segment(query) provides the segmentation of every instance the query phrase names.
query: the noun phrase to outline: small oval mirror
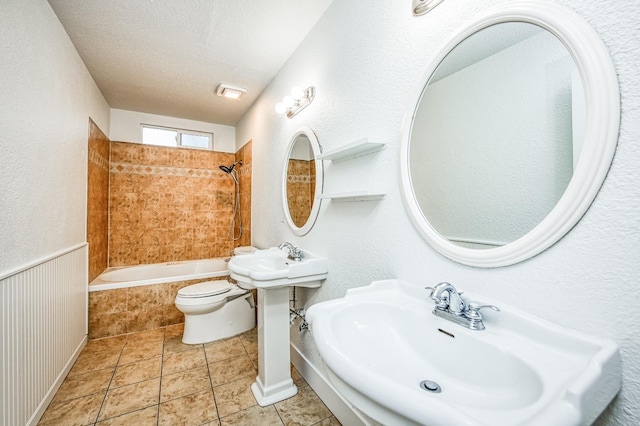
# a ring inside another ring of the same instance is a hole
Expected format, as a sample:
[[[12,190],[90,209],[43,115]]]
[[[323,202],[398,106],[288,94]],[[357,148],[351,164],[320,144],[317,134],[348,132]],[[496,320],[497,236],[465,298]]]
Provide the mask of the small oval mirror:
[[[323,178],[323,164],[317,157],[322,152],[317,138],[310,128],[304,127],[294,133],[288,147],[283,179],[283,208],[286,220],[293,232],[299,235],[305,235],[312,229],[320,208],[321,201],[319,197],[322,192]]]

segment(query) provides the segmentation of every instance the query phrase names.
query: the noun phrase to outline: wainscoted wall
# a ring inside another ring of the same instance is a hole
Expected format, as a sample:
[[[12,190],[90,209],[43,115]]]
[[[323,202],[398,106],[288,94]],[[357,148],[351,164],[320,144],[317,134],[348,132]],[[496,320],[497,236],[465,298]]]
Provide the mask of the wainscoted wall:
[[[234,181],[219,169],[218,165],[234,163],[234,154],[200,150],[163,147],[119,142],[111,142],[110,193],[109,266],[131,265],[227,256],[233,246],[229,233],[234,201]]]
[[[83,243],[54,254],[7,274],[0,273],[0,366],[0,425],[16,425],[35,424],[46,408],[84,345],[86,337],[87,311],[86,303],[87,255],[86,243]]]
[[[239,172],[241,209],[243,233],[240,239],[234,242],[233,247],[251,245],[251,210],[252,188],[252,141],[250,141],[235,153],[235,161],[243,161],[242,166],[237,166]],[[236,237],[239,233],[238,222],[236,222],[236,227],[234,230]]]
[[[109,210],[109,163],[110,141],[92,120],[89,120],[88,163],[87,204],[87,240],[89,247],[89,283],[108,267],[108,232]]]
[[[287,200],[290,214],[293,222],[296,226],[301,227],[304,225],[309,217],[315,194],[315,160],[301,160],[289,159],[287,171]]]

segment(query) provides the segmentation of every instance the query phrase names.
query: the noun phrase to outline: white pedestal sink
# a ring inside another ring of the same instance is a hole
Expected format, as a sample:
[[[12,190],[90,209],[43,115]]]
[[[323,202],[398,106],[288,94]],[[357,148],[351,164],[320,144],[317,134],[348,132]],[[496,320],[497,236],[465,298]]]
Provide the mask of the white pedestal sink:
[[[231,277],[237,281],[239,286],[249,289],[258,288],[258,333],[259,373],[251,388],[259,405],[266,406],[293,396],[297,393],[297,388],[292,381],[290,371],[289,304],[289,287],[294,286],[315,288],[320,286],[322,281],[326,278],[328,270],[328,261],[304,250],[301,261],[290,260],[281,249],[273,248],[266,250],[258,250],[254,254],[231,258],[228,265]]]
[[[465,298],[475,302],[499,305],[501,312],[488,311],[485,316],[485,331],[471,330],[432,314],[433,302],[429,300],[423,286],[400,280],[375,281],[369,286],[348,290],[345,297],[312,305],[307,311],[306,317],[329,379],[336,388],[350,403],[370,417],[383,424],[422,425],[499,425],[504,426],[521,425],[570,426],[591,424],[613,399],[621,386],[621,361],[617,345],[612,341],[582,334],[545,321],[508,306],[465,292]]]

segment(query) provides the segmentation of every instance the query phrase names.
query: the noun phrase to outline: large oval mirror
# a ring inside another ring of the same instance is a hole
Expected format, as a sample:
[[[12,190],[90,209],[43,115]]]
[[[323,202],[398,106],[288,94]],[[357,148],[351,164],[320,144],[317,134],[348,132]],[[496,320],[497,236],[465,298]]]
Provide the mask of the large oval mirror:
[[[320,208],[323,179],[323,168],[322,161],[317,159],[321,151],[319,143],[313,131],[308,128],[301,128],[292,137],[288,147],[283,180],[283,207],[286,221],[294,232],[298,235],[305,235],[310,231],[314,224]]]
[[[479,17],[457,31],[428,70],[420,86],[419,95],[408,116],[403,139],[401,163],[404,199],[416,226],[432,246],[453,260],[473,266],[496,267],[520,262],[548,248],[573,227],[586,211],[604,180],[616,147],[619,121],[619,93],[614,69],[606,49],[594,30],[578,16],[561,6],[544,2],[519,2],[497,8]]]

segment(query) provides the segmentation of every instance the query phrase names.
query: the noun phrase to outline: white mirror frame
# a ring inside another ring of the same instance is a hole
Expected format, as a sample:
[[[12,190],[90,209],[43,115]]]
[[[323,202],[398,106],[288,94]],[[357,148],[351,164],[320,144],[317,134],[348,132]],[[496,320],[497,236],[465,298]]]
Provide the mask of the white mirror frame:
[[[314,132],[308,127],[302,127],[294,133],[288,145],[282,181],[282,195],[284,216],[286,221],[294,233],[301,236],[306,235],[313,227],[318,216],[321,204],[321,197],[323,186],[323,162],[317,158],[322,152],[320,144]],[[291,155],[292,149],[299,135],[304,135],[309,139],[314,156],[316,175],[315,192],[312,206],[309,217],[303,226],[299,227],[294,223],[289,210],[287,194],[287,179],[288,161]]]
[[[617,145],[620,117],[620,94],[615,69],[607,49],[595,30],[579,16],[565,7],[544,1],[516,1],[494,8],[479,16],[457,30],[452,38],[442,47],[422,78],[408,112],[405,117],[401,149],[401,175],[403,198],[414,224],[429,244],[442,254],[459,263],[477,267],[498,267],[510,265],[529,259],[553,245],[577,224],[594,200],[607,174]],[[481,250],[459,246],[446,239],[435,230],[424,215],[413,193],[409,164],[410,143],[413,120],[425,87],[435,70],[447,54],[469,36],[491,25],[514,21],[535,24],[551,32],[567,47],[575,62],[583,82],[586,102],[585,131],[582,151],[572,178],[563,195],[548,215],[532,230],[517,240],[500,247]]]

